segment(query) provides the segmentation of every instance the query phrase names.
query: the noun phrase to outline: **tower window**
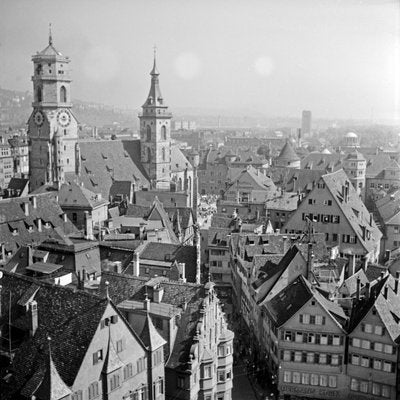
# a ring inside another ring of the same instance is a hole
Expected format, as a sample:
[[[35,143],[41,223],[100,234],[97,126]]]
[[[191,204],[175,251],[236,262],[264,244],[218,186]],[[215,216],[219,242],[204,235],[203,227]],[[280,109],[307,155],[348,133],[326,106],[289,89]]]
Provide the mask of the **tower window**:
[[[151,141],[151,128],[148,124],[147,129],[147,141]]]
[[[42,100],[42,89],[39,87],[38,87],[36,92],[37,98],[37,102],[41,102]]]
[[[166,156],[165,152],[165,148],[162,148],[162,160],[165,161],[165,154]]]
[[[61,86],[60,91],[60,101],[64,103],[67,102],[67,94],[65,86]]]
[[[67,135],[67,131],[68,130],[64,129],[64,135]]]
[[[166,127],[163,125],[161,129],[162,138],[163,140],[167,140],[167,136]]]
[[[36,74],[39,75],[42,73],[42,65],[40,64],[38,64],[36,68]]]

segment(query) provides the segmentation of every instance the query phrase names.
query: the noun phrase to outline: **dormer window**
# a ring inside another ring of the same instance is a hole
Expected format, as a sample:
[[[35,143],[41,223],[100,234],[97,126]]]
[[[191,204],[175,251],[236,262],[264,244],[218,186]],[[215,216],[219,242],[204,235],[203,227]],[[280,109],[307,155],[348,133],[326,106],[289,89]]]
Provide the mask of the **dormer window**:
[[[148,99],[148,103],[149,105],[153,104],[153,98],[150,96]]]

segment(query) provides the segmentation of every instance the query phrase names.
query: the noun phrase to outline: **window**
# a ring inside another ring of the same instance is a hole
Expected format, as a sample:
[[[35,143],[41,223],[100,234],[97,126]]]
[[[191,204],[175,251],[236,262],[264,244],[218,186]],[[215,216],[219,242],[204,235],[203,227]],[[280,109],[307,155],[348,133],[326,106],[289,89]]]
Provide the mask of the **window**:
[[[120,377],[118,373],[117,373],[113,375],[109,378],[109,390],[112,391],[119,387],[120,385]]]
[[[334,353],[331,357],[331,365],[339,365],[339,355],[335,354]]]
[[[89,400],[93,399],[99,396],[98,383],[99,382],[93,382],[89,387],[88,392],[88,396]]]
[[[218,373],[218,382],[224,382],[225,380],[225,372],[222,370],[223,371],[219,370]]]
[[[117,341],[116,344],[116,349],[117,353],[119,353],[123,351],[123,340],[121,339]]]
[[[323,345],[327,345],[328,341],[328,337],[327,334],[321,334],[320,337],[320,344]]]
[[[374,333],[377,335],[383,335],[383,327],[380,325],[376,325],[374,328]]]
[[[294,361],[297,362],[301,362],[302,360],[302,352],[298,351],[296,351],[295,354]]]
[[[353,354],[351,356],[351,364],[355,365],[359,365],[360,363],[360,359],[359,355]]]
[[[327,354],[320,354],[319,357],[319,363],[322,364],[327,364]]]
[[[364,367],[369,368],[369,357],[364,356],[362,357],[361,358],[361,366]]]
[[[100,360],[103,360],[103,354],[102,349],[98,350],[97,352],[93,353],[93,365],[97,364]]]
[[[379,396],[380,394],[380,385],[376,383],[373,383],[372,386],[372,394],[377,395]]]
[[[327,375],[320,375],[320,386],[326,387],[327,385],[328,387],[328,379]]]
[[[42,90],[39,86],[36,91],[37,98],[37,102],[41,102],[42,100]]]
[[[167,140],[167,134],[166,127],[163,125],[161,128],[161,136],[163,140]]]
[[[395,364],[387,361],[384,361],[383,364],[383,370],[386,372],[394,372],[395,370]]]
[[[370,349],[370,341],[368,340],[362,340],[361,343],[361,347],[364,349]]]
[[[353,338],[352,341],[352,346],[357,347],[361,347],[361,344],[360,339],[356,338]]]
[[[148,142],[151,141],[151,126],[149,125],[147,125],[146,132],[146,139]]]
[[[335,347],[336,346],[340,345],[340,336],[336,335],[335,336],[334,334],[332,343]]]
[[[360,392],[367,393],[368,393],[368,381],[360,381]]]
[[[316,374],[311,374],[311,385],[316,386],[319,384],[319,376]]]
[[[335,376],[329,376],[329,381],[328,383],[329,387],[334,388],[338,387],[337,386],[337,377]]]
[[[301,375],[299,372],[293,372],[292,375],[292,383],[300,383]]]
[[[306,362],[309,363],[314,363],[314,353],[307,353]]]
[[[383,350],[383,344],[379,342],[375,342],[374,345],[374,350],[380,352],[384,351]]]
[[[211,366],[205,366],[204,369],[204,378],[210,378],[211,376]]]
[[[350,387],[352,391],[359,391],[359,381],[356,379],[352,378],[351,380],[351,384]]]
[[[124,380],[126,380],[132,377],[133,375],[133,367],[132,363],[128,363],[124,368],[123,370]]]
[[[392,345],[389,345],[385,344],[384,347],[384,352],[388,354],[392,354],[393,353],[393,349]]]
[[[370,324],[364,324],[363,328],[364,332],[368,333],[372,333],[373,329],[373,326]]]
[[[390,387],[385,385],[382,385],[381,388],[381,396],[387,398],[391,397],[390,396]]]
[[[309,385],[310,375],[309,373],[302,373],[302,382],[300,382],[304,385]]]
[[[289,371],[284,371],[284,375],[283,379],[285,383],[290,383],[291,381],[291,372]]]
[[[65,103],[67,102],[67,92],[65,86],[61,86],[60,91],[60,102]]]

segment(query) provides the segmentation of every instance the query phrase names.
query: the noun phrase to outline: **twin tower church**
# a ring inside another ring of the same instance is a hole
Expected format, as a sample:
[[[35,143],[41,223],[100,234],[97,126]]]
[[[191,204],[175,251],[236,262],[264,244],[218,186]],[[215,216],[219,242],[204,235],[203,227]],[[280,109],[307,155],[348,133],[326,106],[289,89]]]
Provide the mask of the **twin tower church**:
[[[65,182],[77,182],[95,193],[99,193],[106,199],[131,183],[134,191],[141,194],[141,199],[151,201],[153,192],[168,205],[193,207],[197,192],[196,187],[196,169],[198,162],[197,154],[190,155],[190,163],[178,147],[171,144],[171,115],[161,93],[155,55],[152,71],[150,91],[139,115],[140,125],[140,140],[80,140],[78,133],[78,122],[72,109],[70,59],[55,48],[50,32],[48,46],[32,57],[34,69],[32,78],[34,98],[32,103],[33,111],[28,121],[28,132],[31,142],[30,165],[30,190],[34,191],[45,186],[57,186]]]

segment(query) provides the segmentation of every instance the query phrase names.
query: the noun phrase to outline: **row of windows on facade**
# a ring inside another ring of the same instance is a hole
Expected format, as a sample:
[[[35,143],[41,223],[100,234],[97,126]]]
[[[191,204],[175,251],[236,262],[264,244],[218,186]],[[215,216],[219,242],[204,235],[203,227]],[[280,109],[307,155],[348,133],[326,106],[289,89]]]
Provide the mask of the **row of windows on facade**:
[[[212,379],[215,375],[216,372],[217,381],[220,382],[224,382],[228,381],[232,379],[232,373],[231,369],[227,369],[219,368],[215,372],[216,368],[214,365],[214,374],[212,371],[212,366],[205,366],[202,368],[201,375],[201,379]],[[187,388],[186,380],[184,376],[178,376],[177,379],[177,387],[183,389]],[[197,380],[197,375],[195,372],[193,375],[194,382],[198,381]]]
[[[344,341],[344,337],[342,335],[328,334],[308,333],[310,332],[281,331],[281,340],[292,342],[303,343],[315,344],[326,345],[339,346],[343,345]]]
[[[390,386],[376,382],[372,382],[355,378],[351,378],[350,388],[352,391],[359,392],[366,394],[371,394],[385,398],[390,398],[391,392]]]
[[[286,383],[293,383],[297,384],[317,386],[335,388],[337,387],[337,376],[333,375],[318,374],[312,373],[305,373],[307,372],[302,373],[294,371],[287,371],[287,370],[283,372],[283,381]]]
[[[380,188],[389,189],[391,184],[387,183],[384,184],[371,182],[370,184],[370,188]]]
[[[336,354],[323,353],[305,352],[299,351],[281,350],[281,360],[289,362],[295,362],[312,364],[316,364],[336,366],[342,365],[343,361],[342,355]]]
[[[302,220],[305,221],[307,216],[310,220],[314,222],[331,223],[339,224],[340,222],[340,216],[338,215],[320,214],[306,213],[302,213]]]
[[[372,350],[388,354],[396,354],[396,347],[393,346],[389,344],[385,344],[380,342],[373,342],[369,340],[365,339],[362,339],[354,337],[355,338],[350,338],[349,344],[354,347],[368,350]]]
[[[66,86],[61,86],[59,92],[59,101],[62,103],[66,103],[67,101],[67,89],[64,87]],[[37,102],[41,102],[43,101],[43,97],[42,88],[40,87],[39,86],[36,90],[36,100]]]
[[[380,370],[385,372],[394,373],[396,370],[396,366],[395,362],[388,361],[371,357],[361,355],[357,354],[350,354],[349,358],[352,365],[360,366],[366,368],[371,368],[376,370]]]

